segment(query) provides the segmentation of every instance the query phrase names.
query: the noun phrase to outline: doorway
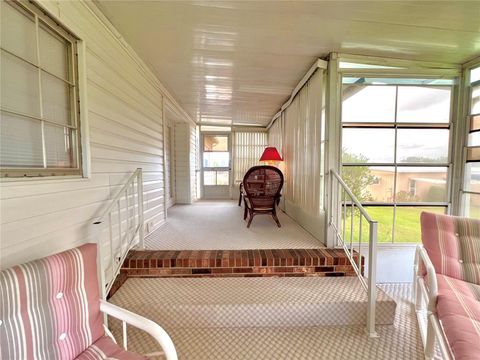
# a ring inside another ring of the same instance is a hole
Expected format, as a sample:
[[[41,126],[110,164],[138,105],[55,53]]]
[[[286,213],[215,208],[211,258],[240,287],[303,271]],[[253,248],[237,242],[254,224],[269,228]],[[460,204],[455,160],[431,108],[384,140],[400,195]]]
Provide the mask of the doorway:
[[[203,197],[206,199],[224,199],[231,198],[231,138],[230,134],[220,134],[204,133],[202,136],[202,177]]]

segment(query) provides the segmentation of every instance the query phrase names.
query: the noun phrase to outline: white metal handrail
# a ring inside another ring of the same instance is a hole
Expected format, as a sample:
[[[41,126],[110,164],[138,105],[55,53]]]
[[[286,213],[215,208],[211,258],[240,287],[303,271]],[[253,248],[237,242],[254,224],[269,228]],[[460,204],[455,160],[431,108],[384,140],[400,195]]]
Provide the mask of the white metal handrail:
[[[144,247],[144,226],[143,203],[143,182],[142,169],[138,167],[118,192],[101,214],[93,223],[94,227],[98,227],[97,240],[100,262],[98,267],[102,293],[102,298],[106,298],[114,282],[129,251],[136,245],[143,249]],[[102,240],[104,237],[101,231],[105,229],[108,233],[107,240],[107,245]],[[105,251],[104,246],[106,245],[109,249],[109,256],[104,256]],[[107,227],[101,225],[107,222],[109,227]]]
[[[377,221],[372,219],[344,181],[335,171],[330,170],[330,215],[329,224],[333,230],[336,243],[340,244],[344,250],[356,274],[367,294],[367,315],[366,328],[367,332],[370,337],[376,337],[375,322],[376,300],[377,289],[376,286],[376,268],[377,230],[378,226]],[[368,236],[368,276],[366,279],[362,273],[363,264],[362,261],[362,236],[363,218],[368,224],[369,233]],[[358,251],[355,255],[354,246],[355,218],[355,209],[358,209]],[[350,208],[350,218],[349,241],[347,244],[347,208]]]

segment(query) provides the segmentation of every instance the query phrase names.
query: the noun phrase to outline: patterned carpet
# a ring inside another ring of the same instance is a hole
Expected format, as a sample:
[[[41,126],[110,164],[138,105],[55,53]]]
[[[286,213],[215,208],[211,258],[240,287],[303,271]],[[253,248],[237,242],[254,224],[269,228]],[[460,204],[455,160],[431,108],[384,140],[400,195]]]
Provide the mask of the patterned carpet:
[[[205,285],[196,287],[182,286],[182,280],[197,281],[199,279],[167,279],[176,281],[178,286],[170,282],[169,289],[165,288],[164,279],[129,279],[111,301],[148,317],[163,325],[171,336],[177,348],[180,359],[204,360],[253,359],[279,360],[284,359],[386,359],[423,359],[423,352],[411,298],[411,290],[409,284],[385,284],[380,287],[398,303],[394,324],[377,326],[379,337],[372,339],[366,337],[363,325],[347,325],[300,326],[294,317],[278,323],[255,319],[262,316],[257,312],[251,312],[251,307],[246,306],[242,315],[235,311],[233,320],[218,305],[223,299],[240,304],[255,301],[258,293],[255,287],[247,288],[240,298],[234,290],[236,279],[203,279],[208,280],[227,280],[232,283],[227,286],[214,286],[217,290],[212,293],[211,288]],[[129,349],[145,353],[159,350],[151,338],[131,328],[129,332]],[[290,313],[285,298],[285,292],[279,288],[277,298],[269,300],[279,305],[278,312]],[[315,290],[310,285],[305,287],[298,285],[299,303],[310,298]],[[175,290],[179,305],[172,303],[166,304],[163,298],[171,299],[169,292]],[[172,310],[170,317],[164,315],[163,319],[158,317],[160,306]],[[120,324],[112,321],[111,328],[120,341]],[[192,306],[197,306],[207,310],[191,313]],[[327,296],[336,297],[333,289]],[[152,305],[152,299],[157,300],[158,306]],[[268,319],[273,314],[264,314],[264,318]]]
[[[281,249],[314,248],[323,247],[322,243],[311,235],[288,216],[279,210],[278,216],[283,227],[278,228],[271,217],[266,215],[259,215],[254,218],[251,228],[247,229],[243,216],[243,208],[239,207],[235,201],[198,201],[191,205],[176,205],[169,209],[167,223],[148,235],[145,239],[147,249],[156,250],[220,250],[263,249]]]

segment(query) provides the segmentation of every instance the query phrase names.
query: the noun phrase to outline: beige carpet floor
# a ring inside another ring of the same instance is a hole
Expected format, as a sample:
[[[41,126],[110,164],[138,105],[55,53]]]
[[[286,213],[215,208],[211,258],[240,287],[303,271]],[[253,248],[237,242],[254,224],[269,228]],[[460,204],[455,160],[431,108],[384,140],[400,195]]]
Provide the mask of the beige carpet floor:
[[[292,219],[280,210],[278,214],[282,227],[278,228],[270,215],[257,215],[253,220],[251,227],[247,230],[246,223],[243,219],[243,208],[239,207],[235,201],[199,201],[191,205],[176,205],[169,209],[167,222],[159,228],[147,236],[145,240],[147,249],[158,250],[230,250],[253,249],[279,249],[312,248],[323,247],[322,243],[301,227]]]
[[[385,284],[380,287],[397,301],[397,308],[394,325],[377,326],[379,338],[368,339],[362,325],[289,326],[285,324],[281,326],[205,326],[205,318],[191,319],[192,314],[189,310],[182,311],[181,305],[175,309],[178,324],[188,324],[188,326],[177,326],[169,319],[164,326],[171,336],[177,348],[180,359],[202,360],[257,359],[273,360],[290,359],[334,359],[359,360],[382,359],[386,360],[401,359],[423,359],[423,351],[411,298],[411,286],[407,284]],[[165,284],[163,279],[129,279],[126,284],[130,286],[121,288],[110,301],[151,318],[162,325],[162,319],[158,317],[159,312],[149,299],[157,299],[158,308],[163,306],[162,296],[171,299],[170,295],[165,296]],[[184,280],[195,281],[191,279],[174,279],[179,285],[177,295],[181,304],[184,297],[189,297],[188,302],[205,307],[214,306],[218,297],[228,298],[231,294],[231,288],[238,279],[226,279],[233,284],[223,287],[219,287],[215,293],[210,293],[211,297],[205,296],[209,289],[204,286],[192,286],[187,294],[182,284]],[[135,330],[129,330],[130,348],[144,353],[157,350],[152,339]],[[249,312],[250,307],[246,307],[240,318],[248,318],[259,314]],[[115,335],[119,334],[120,324],[112,321],[111,327]],[[223,317],[229,318],[229,313],[218,312],[217,317],[221,324]],[[302,295],[307,292],[312,290],[309,286],[303,289]],[[207,311],[204,316],[213,316]],[[280,300],[281,305],[282,294],[278,294]],[[233,315],[239,317],[238,311]],[[169,288],[173,289],[170,281]],[[300,286],[297,291],[302,292]],[[242,298],[235,301],[241,302]]]

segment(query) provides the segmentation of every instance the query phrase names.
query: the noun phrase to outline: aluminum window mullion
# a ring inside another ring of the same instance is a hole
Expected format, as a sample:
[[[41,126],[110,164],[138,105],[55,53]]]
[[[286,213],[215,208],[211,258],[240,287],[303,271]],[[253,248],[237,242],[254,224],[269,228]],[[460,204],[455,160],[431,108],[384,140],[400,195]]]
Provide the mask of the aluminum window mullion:
[[[398,175],[397,159],[398,134],[397,118],[398,116],[398,86],[396,86],[395,93],[394,119],[394,123],[395,125],[394,129],[395,133],[394,140],[394,170],[393,193],[393,211],[392,234],[392,243],[395,243],[396,216],[396,205],[397,183],[397,173]]]
[[[40,62],[39,36],[39,23],[38,16],[34,13],[35,25],[35,37],[37,68],[38,80],[39,102],[39,106],[41,122],[42,151],[43,168],[47,168],[46,146],[45,133],[45,125],[43,119],[44,116],[43,105],[42,80]]]

